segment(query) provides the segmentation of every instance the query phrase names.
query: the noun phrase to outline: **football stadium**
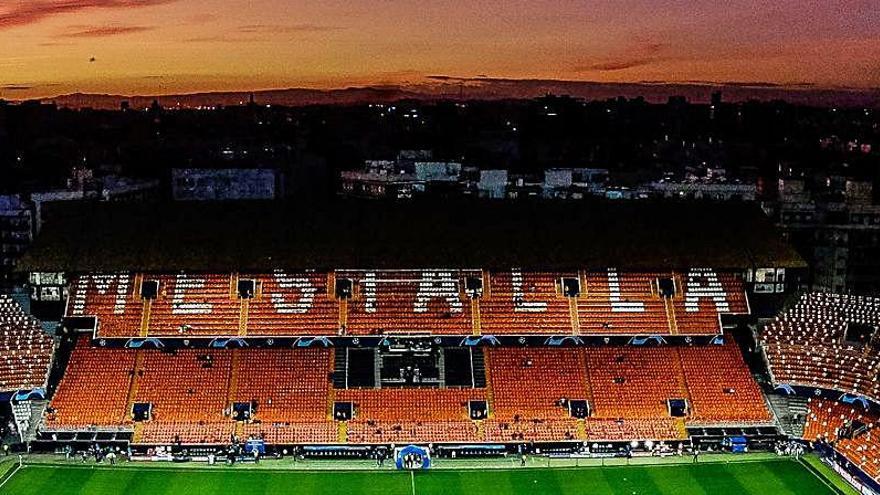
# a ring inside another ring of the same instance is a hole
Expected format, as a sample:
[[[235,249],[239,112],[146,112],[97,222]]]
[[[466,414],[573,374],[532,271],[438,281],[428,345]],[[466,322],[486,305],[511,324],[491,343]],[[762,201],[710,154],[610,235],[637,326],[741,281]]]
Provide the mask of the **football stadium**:
[[[18,267],[29,274],[30,292],[1,297],[0,399],[21,441],[0,462],[0,493],[162,494],[167,493],[608,493],[830,494],[880,492],[880,298],[800,291],[808,267],[756,207],[739,204],[631,203],[490,203],[478,201],[392,204],[342,201],[328,205],[211,203],[164,208],[161,204],[77,207],[52,217]]]

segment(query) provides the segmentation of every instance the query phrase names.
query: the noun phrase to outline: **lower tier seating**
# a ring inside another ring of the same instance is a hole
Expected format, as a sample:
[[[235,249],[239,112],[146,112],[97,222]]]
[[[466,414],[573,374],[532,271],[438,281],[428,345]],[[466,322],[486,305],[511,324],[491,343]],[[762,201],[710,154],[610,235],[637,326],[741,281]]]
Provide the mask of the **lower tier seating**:
[[[810,400],[809,411],[805,427],[804,438],[811,441],[824,441],[829,443],[852,463],[874,479],[880,481],[880,416],[868,413],[859,406],[814,398]],[[865,426],[859,428],[853,428],[860,424]]]
[[[334,355],[333,349],[182,349],[172,352],[92,347],[88,338],[77,343],[53,401],[44,429],[127,428],[135,430],[135,441],[143,443],[223,443],[233,433],[240,437],[261,437],[272,443],[353,443],[557,441],[665,440],[685,438],[685,424],[707,424],[767,422],[771,421],[762,396],[735,345],[685,347],[493,348],[485,350],[486,386],[482,388],[333,388]],[[333,421],[333,402],[352,402],[355,416],[346,422]],[[153,417],[138,427],[130,413],[137,402],[151,404]],[[692,405],[689,416],[673,417],[666,401],[679,398]],[[469,401],[486,402],[489,417],[474,422],[469,417]],[[252,413],[243,423],[232,420],[236,404],[250,404]],[[592,413],[585,418],[577,418],[579,401],[585,401]]]

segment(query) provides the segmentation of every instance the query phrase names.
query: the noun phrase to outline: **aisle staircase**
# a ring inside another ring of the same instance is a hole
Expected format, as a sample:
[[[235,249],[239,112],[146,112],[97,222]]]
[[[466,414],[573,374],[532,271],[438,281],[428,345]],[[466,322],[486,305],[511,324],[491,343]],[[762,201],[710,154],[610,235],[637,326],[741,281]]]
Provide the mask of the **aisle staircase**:
[[[775,394],[768,394],[767,397],[768,402],[775,415],[782,430],[788,435],[798,438],[802,438],[804,432],[805,422],[809,411],[807,398],[796,396],[790,396]]]

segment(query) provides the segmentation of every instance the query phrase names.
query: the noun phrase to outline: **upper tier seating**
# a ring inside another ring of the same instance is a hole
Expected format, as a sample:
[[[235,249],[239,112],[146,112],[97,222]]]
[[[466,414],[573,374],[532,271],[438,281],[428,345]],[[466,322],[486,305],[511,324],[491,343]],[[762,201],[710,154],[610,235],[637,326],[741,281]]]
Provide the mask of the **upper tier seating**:
[[[836,449],[852,463],[876,480],[880,481],[880,417],[852,404],[844,404],[817,398],[812,398],[809,404],[809,412],[805,427],[804,438],[811,441],[821,440],[832,443]],[[852,425],[852,421],[858,421],[866,425],[866,431],[858,434],[853,438],[841,438],[839,434],[842,427]]]
[[[20,306],[8,296],[0,294],[0,391],[11,391],[41,387],[45,385],[53,350],[53,339],[43,331],[38,320],[23,312]]]
[[[666,334],[673,333],[693,335],[721,333],[719,314],[748,314],[748,306],[742,282],[737,276],[706,269],[692,269],[685,273],[632,273],[609,269],[605,272],[591,272],[585,274],[586,290],[578,300],[578,314],[581,333],[606,334]],[[659,279],[669,279],[673,282],[675,293],[668,301],[660,296]]]
[[[659,295],[656,283],[658,277],[671,277],[671,273],[621,273],[614,269],[599,273],[593,272],[585,274],[586,292],[578,300],[578,316],[582,333],[606,334],[670,334],[670,322],[664,301]]]
[[[839,390],[844,392],[864,395],[880,401],[880,354],[876,352],[877,336],[872,344],[865,345],[846,342],[846,332],[849,324],[859,324],[876,329],[880,324],[880,299],[821,293],[810,293],[802,296],[795,306],[783,313],[763,329],[761,340],[770,364],[771,371],[776,382]]]
[[[491,272],[489,289],[480,301],[481,327],[484,334],[498,335],[505,334],[571,334],[573,330],[568,298],[563,297],[559,285],[562,275],[557,273],[539,273],[514,270],[506,272]]]
[[[239,331],[240,301],[237,296],[237,288],[232,286],[233,279],[228,275],[196,275],[179,274],[175,275],[161,275],[149,278],[159,281],[159,295],[152,303],[149,322],[149,335],[237,335]]]
[[[278,270],[270,275],[242,275],[240,279],[256,280],[258,288],[254,298],[249,301],[247,328],[248,335],[267,335],[271,336],[298,335],[335,335],[339,328],[339,304],[334,294],[328,293],[328,275],[319,273],[307,272],[286,272]]]
[[[674,324],[679,334],[707,334],[718,333],[719,327],[718,314],[748,314],[749,309],[741,279],[735,275],[727,273],[720,273],[707,269],[691,269],[685,274],[678,275],[676,279],[682,293],[673,298]]]
[[[111,274],[95,274],[78,276],[71,284],[67,312],[69,316],[97,316],[100,335],[109,337],[120,336],[135,336],[139,334],[143,315],[143,301],[136,295],[135,276],[128,273],[115,273]]]
[[[78,277],[72,284],[67,316],[97,316],[100,337],[139,337],[144,326],[149,336],[309,336],[411,334],[469,335],[477,331],[487,335],[563,335],[576,333],[597,335],[714,334],[721,332],[719,314],[747,313],[748,305],[741,281],[737,275],[696,268],[684,273],[628,273],[610,269],[601,272],[575,273],[528,272],[517,269],[486,274],[480,270],[435,269],[431,270],[340,270],[334,273],[276,271],[271,274],[97,274]],[[158,298],[146,304],[140,297],[140,285],[145,281],[158,281]],[[464,284],[469,277],[485,282],[479,301],[473,302]],[[562,278],[578,279],[581,291],[575,299],[563,296]],[[676,292],[671,299],[662,299],[658,279],[672,279]],[[339,301],[333,287],[352,281],[351,300]],[[240,300],[238,281],[255,281],[253,297]]]
[[[464,289],[464,279],[468,276],[479,276],[479,272],[438,269],[440,270],[381,271],[340,271],[336,273],[337,279],[351,279],[354,287],[354,296],[348,306],[346,333],[354,335],[374,335],[390,333],[423,333],[465,335],[472,334],[472,314],[469,300]]]

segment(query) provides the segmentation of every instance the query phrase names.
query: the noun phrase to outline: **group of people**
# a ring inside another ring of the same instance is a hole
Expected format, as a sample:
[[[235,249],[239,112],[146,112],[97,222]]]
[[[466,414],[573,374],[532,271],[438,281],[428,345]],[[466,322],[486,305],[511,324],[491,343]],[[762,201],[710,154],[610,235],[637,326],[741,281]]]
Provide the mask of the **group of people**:
[[[115,465],[120,457],[124,458],[130,461],[131,457],[131,450],[123,450],[119,447],[101,447],[98,443],[94,443],[89,447],[79,452],[79,458],[81,463],[86,463],[93,456],[95,463],[102,463],[105,461],[111,465]],[[76,457],[76,453],[71,445],[65,445],[64,450],[65,458],[69,460]]]
[[[794,441],[782,441],[775,443],[774,449],[777,456],[789,456],[798,459],[805,453],[806,447],[801,443]]]

